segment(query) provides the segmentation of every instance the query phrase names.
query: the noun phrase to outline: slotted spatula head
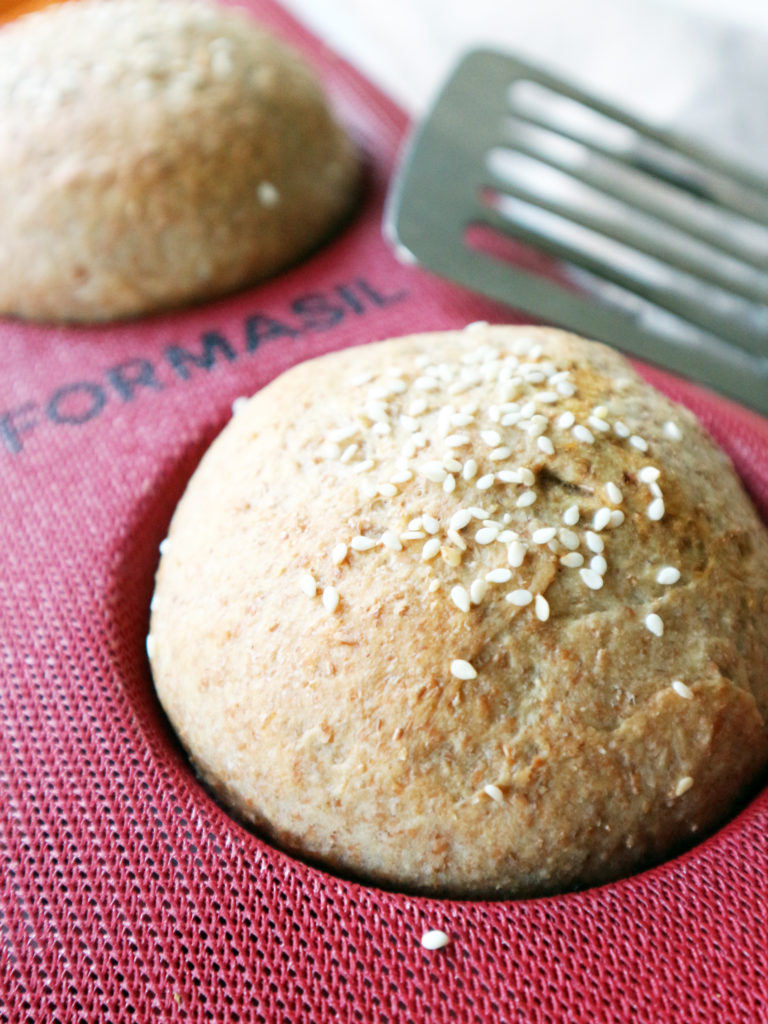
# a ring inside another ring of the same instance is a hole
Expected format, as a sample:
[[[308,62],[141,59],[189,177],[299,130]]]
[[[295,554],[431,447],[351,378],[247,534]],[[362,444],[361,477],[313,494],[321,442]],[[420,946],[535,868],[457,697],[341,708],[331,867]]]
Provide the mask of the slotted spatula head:
[[[712,387],[768,415],[768,178],[672,133],[650,125],[536,67],[504,54],[479,50],[464,57],[407,147],[387,201],[384,229],[400,257],[511,306],[538,320],[573,330]]]

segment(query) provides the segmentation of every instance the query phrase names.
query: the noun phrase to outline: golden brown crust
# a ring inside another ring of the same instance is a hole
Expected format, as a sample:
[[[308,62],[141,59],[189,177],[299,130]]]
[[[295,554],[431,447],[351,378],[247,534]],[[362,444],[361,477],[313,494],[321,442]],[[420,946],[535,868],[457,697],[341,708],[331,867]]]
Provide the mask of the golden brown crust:
[[[205,456],[177,510],[158,573],[149,647],[157,693],[201,775],[234,810],[289,848],[374,882],[437,894],[503,896],[549,892],[620,877],[716,825],[768,759],[768,538],[728,461],[689,414],[646,386],[616,352],[553,329],[475,326],[463,332],[417,336],[347,351],[295,367],[246,403]],[[374,541],[370,550],[355,550],[356,536]]]
[[[319,243],[349,210],[355,191],[357,159],[350,141],[331,113],[318,80],[299,56],[239,12],[204,3],[162,0],[78,0],[28,16],[0,30],[0,152],[4,161],[0,185],[0,311],[34,319],[88,321],[135,315],[214,296],[274,273]]]

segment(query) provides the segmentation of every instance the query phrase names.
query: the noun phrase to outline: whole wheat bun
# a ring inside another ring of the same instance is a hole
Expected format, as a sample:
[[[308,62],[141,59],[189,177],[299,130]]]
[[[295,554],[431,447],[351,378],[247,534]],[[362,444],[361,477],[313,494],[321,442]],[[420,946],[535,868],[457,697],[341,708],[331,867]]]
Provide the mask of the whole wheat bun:
[[[354,200],[358,161],[352,144],[333,116],[317,78],[301,58],[242,13],[196,0],[78,0],[34,13],[0,29],[0,312],[45,321],[99,321],[133,316],[217,296],[275,273],[321,242],[345,216]]]
[[[201,461],[174,515],[157,574],[148,648],[157,694],[198,772],[227,806],[285,848],[353,877],[409,891],[450,896],[507,897],[551,893],[615,879],[669,855],[720,824],[768,761],[768,536],[728,460],[689,413],[649,387],[616,351],[553,329],[475,325],[461,331],[414,336],[344,351],[295,367],[243,404]]]

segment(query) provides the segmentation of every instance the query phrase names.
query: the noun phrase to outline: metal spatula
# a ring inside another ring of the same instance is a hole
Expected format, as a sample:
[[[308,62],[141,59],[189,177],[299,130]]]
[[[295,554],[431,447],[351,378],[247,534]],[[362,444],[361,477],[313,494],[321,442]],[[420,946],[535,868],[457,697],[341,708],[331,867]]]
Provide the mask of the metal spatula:
[[[407,147],[386,206],[385,232],[402,258],[509,305],[538,320],[602,340],[633,355],[702,382],[768,415],[768,178],[665,130],[649,125],[535,67],[500,53],[477,51],[464,58]]]

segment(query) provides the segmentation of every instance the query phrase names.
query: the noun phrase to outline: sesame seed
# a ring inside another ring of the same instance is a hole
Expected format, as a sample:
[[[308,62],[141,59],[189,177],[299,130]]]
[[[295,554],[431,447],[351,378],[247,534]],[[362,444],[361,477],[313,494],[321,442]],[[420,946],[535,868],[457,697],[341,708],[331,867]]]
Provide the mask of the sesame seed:
[[[429,584],[427,589],[429,593],[433,593],[440,589],[440,581],[436,579],[432,579]]]
[[[672,440],[677,441],[681,440],[683,435],[679,426],[673,421],[668,421],[664,424],[663,429],[665,436]]]
[[[381,544],[389,550],[398,551],[402,551],[402,544],[397,533],[392,530],[386,530],[381,537]]]
[[[459,427],[468,426],[474,422],[474,416],[468,413],[454,412],[450,418],[451,425]]]
[[[477,673],[473,666],[468,661],[461,659],[456,659],[451,662],[450,670],[452,675],[456,678],[464,680],[470,680],[477,677]]]
[[[396,485],[386,482],[378,485],[377,490],[379,495],[390,498],[396,496],[398,492]]]
[[[569,550],[574,551],[579,547],[580,542],[578,534],[574,531],[565,527],[558,530],[558,538],[561,544]]]
[[[478,466],[476,460],[469,458],[464,464],[462,471],[462,476],[465,481],[468,481],[474,478],[478,470]]]
[[[594,572],[601,576],[604,576],[607,570],[607,562],[603,555],[595,555],[590,561],[590,569]]]
[[[483,509],[477,506],[471,506],[469,510],[474,518],[480,520],[484,520],[488,518],[488,513]]]
[[[605,529],[609,524],[611,520],[611,510],[604,506],[596,511],[592,519],[592,528],[598,532]]]
[[[490,452],[488,457],[493,461],[500,461],[509,457],[511,453],[511,449],[507,446],[501,446],[494,449]]]
[[[544,596],[538,593],[535,598],[534,608],[536,617],[543,622],[548,620],[550,615],[550,607],[548,602]]]
[[[445,443],[448,447],[455,448],[462,447],[470,443],[470,435],[457,433],[449,435],[445,438]]]
[[[314,577],[308,573],[304,573],[300,578],[299,583],[299,587],[304,594],[309,597],[315,597],[317,592],[317,583]]]
[[[160,541],[158,548],[158,552],[162,555],[168,550],[169,542],[167,537]]]
[[[443,948],[449,944],[451,940],[445,932],[436,929],[425,932],[422,936],[421,941],[421,946],[428,950],[433,951]]]
[[[399,534],[401,541],[422,540],[427,536],[423,531],[405,531]]]
[[[456,484],[456,478],[452,475],[447,475],[443,482],[443,491],[446,493],[451,493],[455,490]]]
[[[147,634],[145,643],[147,656],[151,660],[153,659],[157,651],[157,646],[156,637],[151,634]]]
[[[590,551],[596,554],[602,553],[604,549],[604,542],[601,536],[593,531],[588,530],[585,534],[586,545]]]
[[[625,520],[625,516],[623,511],[619,509],[615,509],[611,511],[610,520],[608,524],[612,529],[622,525]]]
[[[430,481],[435,483],[442,484],[447,475],[447,472],[440,462],[434,461],[426,463],[419,467],[419,472]]]
[[[549,543],[556,536],[557,530],[553,527],[543,527],[533,531],[531,538],[535,544],[539,544],[540,545]]]
[[[660,471],[657,467],[651,466],[642,467],[637,474],[637,478],[639,482],[648,484],[656,482],[660,475]]]
[[[270,208],[275,206],[279,202],[280,194],[274,185],[268,181],[261,181],[257,188],[257,195],[260,203],[266,207]]]
[[[526,552],[526,547],[521,541],[513,541],[508,548],[508,563],[511,567],[516,568],[521,566],[524,560]]]
[[[545,454],[554,455],[555,450],[551,439],[545,436],[540,436],[537,440],[537,446],[541,452]]]
[[[570,552],[560,558],[560,564],[569,568],[577,568],[583,565],[584,561],[584,558],[582,554],[578,552]]]
[[[495,527],[484,527],[477,531],[475,535],[475,541],[481,545],[487,545],[494,542],[498,537],[500,531]]]
[[[450,528],[457,531],[466,527],[473,518],[471,510],[467,508],[463,508],[455,512],[451,518],[449,524]]]
[[[592,590],[598,590],[602,588],[604,580],[602,576],[590,568],[580,568],[580,576],[585,585]]]
[[[458,567],[461,563],[462,556],[461,552],[454,547],[448,547],[444,546],[440,548],[442,557],[446,564],[453,568]]]
[[[445,456],[443,459],[443,465],[445,469],[452,473],[459,473],[462,469],[462,463],[450,456]]]
[[[423,414],[427,409],[427,401],[423,398],[418,398],[411,401],[408,411],[410,416],[417,417]]]
[[[374,467],[374,461],[371,459],[367,459],[355,464],[352,468],[352,473],[361,473],[369,471],[370,469]]]
[[[571,397],[576,394],[576,387],[571,381],[565,380],[557,384],[556,389],[561,396],[566,398]]]
[[[351,461],[351,460],[357,452],[359,447],[358,443],[351,443],[345,447],[345,448],[339,457],[339,461],[345,464]]]
[[[429,534],[434,534],[438,532],[439,528],[439,523],[437,519],[428,515],[422,515],[422,525],[424,530]]]
[[[685,776],[679,780],[675,789],[675,797],[679,797],[691,789],[694,783],[692,776]]]
[[[346,559],[348,552],[347,544],[341,543],[335,545],[331,552],[331,558],[335,565],[339,565]]]
[[[625,439],[629,437],[631,433],[630,429],[621,421],[616,421],[613,425],[613,432],[620,438]]]
[[[231,406],[232,414],[235,415],[241,411],[248,402],[248,398],[244,396],[241,396],[234,399]]]
[[[580,516],[579,506],[577,504],[573,504],[565,509],[562,515],[562,520],[566,526],[573,526],[578,523]]]
[[[359,427],[355,424],[351,424],[331,431],[327,435],[327,440],[333,443],[341,443],[348,440],[358,433]]]
[[[413,380],[412,387],[418,390],[431,391],[437,390],[440,385],[438,380],[432,376],[422,375]]]
[[[524,607],[530,604],[533,600],[533,596],[529,590],[525,589],[517,589],[506,594],[506,600],[510,603],[518,607]]]
[[[538,440],[545,432],[548,426],[548,419],[539,413],[532,418],[526,430],[527,435]]]
[[[623,496],[621,491],[615,483],[611,482],[607,482],[605,485],[605,491],[609,501],[617,505],[621,503],[623,499]]]
[[[481,603],[487,592],[487,583],[481,579],[475,579],[470,586],[470,599],[473,604],[477,605]]]
[[[440,552],[440,539],[433,537],[426,541],[422,549],[421,559],[425,561],[428,561],[435,557]]]
[[[520,467],[517,471],[517,475],[521,484],[527,487],[532,487],[535,483],[536,478],[533,472],[527,467]]]
[[[391,478],[391,483],[398,485],[408,482],[413,479],[413,473],[407,469],[403,469],[394,474]]]
[[[575,423],[575,417],[572,411],[568,410],[561,414],[556,421],[556,426],[561,429],[566,430],[571,428]]]
[[[577,423],[572,430],[572,435],[578,440],[590,444],[594,443],[594,436],[590,430],[585,426]]]
[[[671,585],[677,583],[680,578],[680,572],[676,567],[668,566],[664,566],[657,572],[656,580],[659,584],[666,585]]]
[[[647,517],[653,521],[659,521],[664,517],[665,511],[665,505],[662,497],[656,497],[649,505],[646,511]]]
[[[478,490],[487,490],[494,484],[494,474],[485,474],[476,481],[475,485]]]
[[[610,431],[610,425],[607,421],[596,415],[590,415],[587,421],[592,428],[600,432],[606,432]]]
[[[391,433],[391,427],[389,423],[379,421],[374,423],[371,429],[374,434],[384,436]]]
[[[360,552],[368,551],[369,550],[376,546],[376,541],[371,538],[359,535],[355,537],[349,542],[353,550]]]
[[[660,616],[655,613],[649,613],[645,618],[644,623],[646,628],[653,634],[658,637],[662,636],[664,632],[664,625]]]
[[[333,586],[329,586],[324,589],[322,595],[322,602],[327,611],[331,613],[335,612],[339,605],[340,599],[340,595],[337,589]]]
[[[501,440],[501,434],[495,430],[486,430],[481,432],[481,437],[485,444],[486,444],[490,447],[495,447],[499,445]]]
[[[650,492],[653,497],[662,497],[663,493],[659,484],[655,482],[648,483],[648,488]]]
[[[671,688],[681,697],[687,700],[693,699],[693,691],[683,682],[679,680],[674,680],[671,684]]]
[[[516,507],[521,508],[528,507],[535,503],[537,496],[536,492],[532,490],[526,490],[516,499]]]
[[[470,607],[470,596],[466,589],[463,586],[457,585],[451,589],[450,594],[451,599],[458,608],[464,612],[468,612]]]
[[[641,437],[637,435],[632,435],[629,439],[630,445],[640,451],[644,452],[648,452],[648,443]]]
[[[496,475],[496,479],[501,482],[507,484],[519,484],[523,482],[519,472],[515,470],[504,469],[497,472]]]
[[[449,528],[446,532],[449,540],[461,551],[467,551],[467,544],[461,535],[455,530]]]
[[[502,567],[490,571],[486,574],[485,579],[487,582],[494,583],[506,583],[512,578],[512,574],[509,569]]]
[[[504,800],[504,796],[502,791],[496,784],[488,784],[484,786],[484,792],[489,798],[498,803],[502,803]]]

